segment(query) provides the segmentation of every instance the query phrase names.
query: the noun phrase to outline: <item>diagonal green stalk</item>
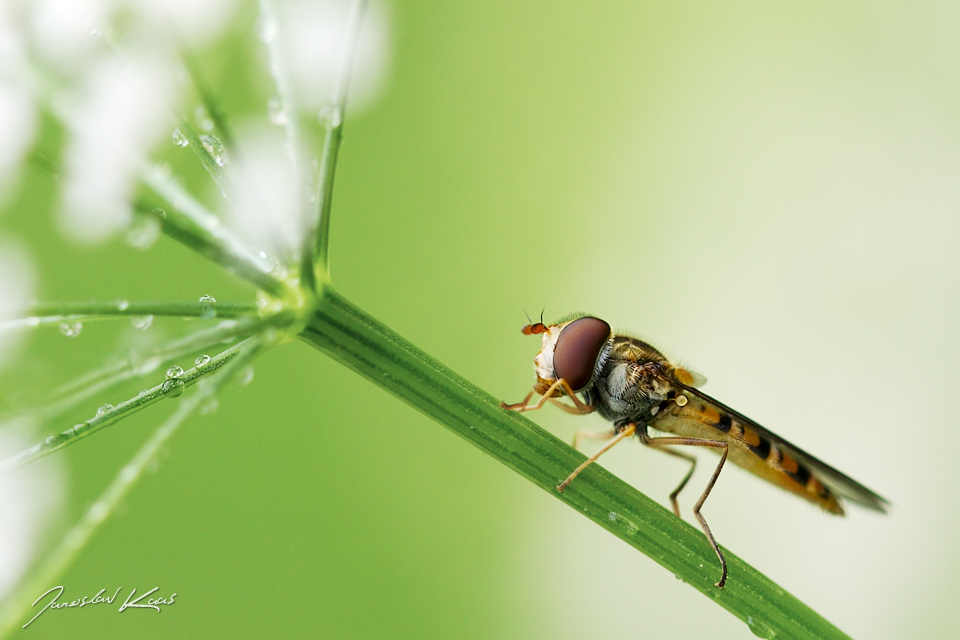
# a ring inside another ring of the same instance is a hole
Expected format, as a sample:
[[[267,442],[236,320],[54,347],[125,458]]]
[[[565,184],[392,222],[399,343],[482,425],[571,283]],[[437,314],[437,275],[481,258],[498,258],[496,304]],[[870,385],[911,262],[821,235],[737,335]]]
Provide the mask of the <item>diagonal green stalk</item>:
[[[266,345],[258,338],[252,338],[228,351],[233,352],[229,360],[221,363],[221,374],[211,379],[205,379],[196,393],[182,401],[174,412],[141,447],[128,464],[123,467],[112,482],[32,574],[30,579],[20,586],[0,607],[0,637],[5,637],[20,623],[24,612],[30,610],[30,601],[68,568],[121,502],[132,490],[143,475],[156,460],[162,448],[191,414],[212,398],[240,367],[251,360]],[[32,620],[28,620],[22,627],[28,626]]]
[[[64,431],[50,436],[43,441],[1,461],[0,472],[5,472],[27,464],[74,443],[116,423],[125,418],[167,397],[175,398],[182,394],[184,389],[197,383],[200,379],[221,369],[250,347],[246,341],[223,351],[205,362],[189,369],[174,377],[141,392],[115,406],[105,405],[94,417]]]
[[[282,296],[285,291],[284,284],[269,273],[270,267],[262,257],[256,255],[220,223],[219,219],[204,207],[178,183],[156,166],[145,166],[141,178],[144,184],[169,204],[169,211],[152,210],[140,205],[141,213],[155,217],[166,235],[233,273],[275,296]]]
[[[586,457],[519,414],[501,409],[498,400],[443,366],[325,285],[320,291],[316,309],[300,338],[430,417],[645,554],[749,625],[751,632],[762,637],[826,639],[848,638],[845,634],[731,552],[725,550],[730,575],[724,590],[714,586],[718,570],[716,558],[703,533],[596,464],[587,467],[561,495],[554,487],[583,461]]]

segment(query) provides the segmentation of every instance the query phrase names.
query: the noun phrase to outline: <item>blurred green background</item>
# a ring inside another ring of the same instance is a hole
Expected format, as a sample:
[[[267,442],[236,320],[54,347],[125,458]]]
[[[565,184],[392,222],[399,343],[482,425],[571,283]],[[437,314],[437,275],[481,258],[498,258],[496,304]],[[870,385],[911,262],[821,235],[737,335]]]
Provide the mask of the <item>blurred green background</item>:
[[[891,499],[888,517],[850,508],[847,519],[833,518],[736,468],[725,470],[704,510],[719,541],[855,638],[958,637],[951,610],[959,561],[955,452],[960,262],[960,9],[952,3],[739,3],[732,5],[560,2],[407,2],[388,5],[392,35],[390,79],[378,103],[348,119],[335,192],[330,255],[334,282],[347,297],[465,377],[508,402],[529,391],[537,341],[519,334],[525,311],[548,319],[583,309],[647,340],[711,380],[705,390]],[[227,388],[216,413],[194,418],[178,433],[161,467],[144,481],[62,580],[70,595],[120,587],[179,594],[162,614],[101,606],[49,612],[17,637],[233,638],[237,637],[418,638],[748,638],[747,627],[646,558],[450,433],[303,343],[289,343],[260,357],[251,386]],[[40,172],[26,175],[0,229],[31,250],[43,299],[253,299],[253,290],[165,238],[143,254],[121,243],[81,249],[61,237],[50,214],[53,180]],[[35,334],[3,386],[8,402],[28,401],[125,345],[127,328],[103,323],[68,341],[54,331]],[[70,492],[59,532],[79,516],[173,406],[149,410],[40,464],[64,466]],[[263,64],[249,9],[202,63],[229,116],[262,110],[270,90],[250,79]],[[604,457],[604,465],[662,503],[685,470],[682,463],[630,443]],[[561,438],[602,422],[546,410],[531,417]],[[680,500],[685,516],[710,471],[704,463]],[[180,333],[183,323],[156,321],[155,336]],[[79,417],[124,395],[110,396],[84,406]]]

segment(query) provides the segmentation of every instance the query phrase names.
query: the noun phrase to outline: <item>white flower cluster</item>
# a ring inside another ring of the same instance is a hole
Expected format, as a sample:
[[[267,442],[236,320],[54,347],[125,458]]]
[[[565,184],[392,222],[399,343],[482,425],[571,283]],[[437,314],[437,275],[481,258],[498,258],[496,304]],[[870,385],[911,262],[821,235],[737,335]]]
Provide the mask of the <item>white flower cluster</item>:
[[[238,12],[235,0],[2,0],[0,12],[0,213],[15,193],[18,175],[38,132],[42,108],[63,124],[65,140],[58,170],[60,185],[58,212],[62,230],[78,243],[99,243],[126,229],[132,242],[133,194],[150,169],[150,155],[160,144],[189,144],[176,134],[181,112],[194,116],[203,111],[185,103],[190,91],[190,75],[184,71],[181,52],[213,43]],[[299,141],[291,139],[290,106],[315,117],[332,103],[342,56],[352,51],[351,99],[354,107],[369,103],[383,84],[388,58],[387,18],[379,6],[369,7],[354,46],[345,46],[351,0],[277,0],[275,24],[251,26],[250,39],[260,36],[283,61],[290,91],[287,106],[277,97],[266,104],[258,122],[235,122],[237,155],[231,161],[210,126],[198,126],[199,141],[221,166],[223,178],[235,185],[238,196],[215,222],[271,263],[295,264],[310,225],[303,218],[304,174],[315,171],[317,159],[308,153],[297,157]],[[59,499],[61,482],[50,464],[0,476],[0,599],[29,566],[39,533]],[[34,290],[30,261],[11,239],[0,239],[0,322],[22,316]],[[13,441],[15,428],[0,426],[0,453],[7,454],[27,444]],[[0,332],[0,367],[12,350],[12,334]]]

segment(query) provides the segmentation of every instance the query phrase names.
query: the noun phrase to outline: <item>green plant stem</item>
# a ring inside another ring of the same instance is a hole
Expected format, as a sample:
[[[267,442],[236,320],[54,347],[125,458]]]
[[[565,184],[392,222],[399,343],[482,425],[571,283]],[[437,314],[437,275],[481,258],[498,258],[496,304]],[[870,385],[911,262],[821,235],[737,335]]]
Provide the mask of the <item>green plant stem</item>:
[[[181,402],[175,411],[142,446],[101,495],[89,508],[84,515],[66,534],[60,542],[13,595],[0,606],[0,637],[5,637],[17,626],[21,624],[25,612],[31,610],[30,600],[50,586],[73,562],[118,505],[131,491],[138,481],[156,460],[161,449],[174,434],[187,417],[213,397],[234,372],[254,357],[264,345],[258,338],[252,338],[231,350],[230,358],[220,363],[221,373],[213,379],[205,379],[196,392]]]
[[[327,278],[329,271],[328,260],[329,226],[334,181],[339,149],[342,141],[343,125],[351,68],[366,6],[365,0],[353,0],[344,36],[333,94],[332,104],[327,113],[321,113],[326,128],[317,182],[317,213],[314,219],[317,225],[316,232],[307,238],[313,238],[313,264],[319,281]]]
[[[235,318],[250,315],[257,312],[256,305],[245,303],[215,303],[207,304],[196,302],[158,302],[130,303],[118,300],[111,302],[101,302],[95,301],[46,303],[34,305],[28,308],[26,317],[0,322],[0,331],[28,329],[45,326],[58,325],[64,322],[80,321],[85,322],[117,319],[121,317],[144,316],[162,316],[186,318]]]
[[[167,397],[176,397],[183,393],[184,389],[196,383],[203,377],[217,371],[250,347],[251,338],[230,348],[211,358],[206,364],[188,369],[178,376],[172,384],[169,379],[117,405],[98,412],[96,416],[65,431],[49,436],[46,440],[5,459],[0,462],[0,472],[4,472],[34,461],[91,435]]]
[[[490,455],[645,554],[746,623],[757,636],[784,638],[848,638],[844,633],[725,548],[730,577],[724,590],[713,586],[719,575],[718,560],[702,533],[596,464],[587,467],[561,495],[554,487],[586,458],[580,453],[520,415],[500,408],[498,400],[449,370],[325,285],[320,292],[317,308],[300,338],[404,401]]]
[[[231,272],[275,296],[282,296],[286,289],[283,283],[269,273],[271,266],[254,254],[222,224],[220,220],[195,199],[177,182],[165,174],[163,170],[155,166],[146,166],[141,173],[142,183],[163,199],[171,208],[163,213],[140,204],[141,213],[154,217],[160,224],[164,234]],[[210,155],[202,150],[202,154]]]

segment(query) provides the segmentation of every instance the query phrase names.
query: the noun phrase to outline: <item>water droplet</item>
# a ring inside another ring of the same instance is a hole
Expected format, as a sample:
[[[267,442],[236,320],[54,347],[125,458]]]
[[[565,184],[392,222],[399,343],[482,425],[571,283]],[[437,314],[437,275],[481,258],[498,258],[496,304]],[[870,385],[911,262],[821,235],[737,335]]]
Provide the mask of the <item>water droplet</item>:
[[[258,36],[262,42],[269,44],[276,38],[278,28],[276,21],[269,19],[264,16],[260,16],[257,21],[256,26]]]
[[[173,142],[179,147],[186,147],[189,143],[188,139],[182,134],[178,128],[173,131],[172,138]]]
[[[137,215],[126,233],[126,239],[128,244],[132,247],[139,250],[145,250],[151,247],[159,237],[161,233],[161,226],[159,221],[155,218],[142,215]]]
[[[198,356],[195,361],[195,366],[199,368],[204,366],[208,364],[211,360],[211,356],[203,354],[205,355]]]
[[[74,338],[81,334],[83,326],[81,322],[64,322],[59,325],[60,333],[69,338]]]
[[[151,210],[151,214],[162,220],[166,220],[167,216],[167,212],[163,209],[158,207]]]
[[[200,407],[199,412],[202,415],[208,415],[214,413],[219,407],[219,400],[216,396],[212,396]]]
[[[616,513],[612,511],[608,513],[608,517],[611,522],[616,522],[617,518],[618,517]]]
[[[194,116],[198,126],[201,130],[209,132],[213,130],[214,124],[203,105],[201,104],[196,107],[194,111]]]
[[[227,151],[218,137],[210,135],[201,135],[200,140],[207,152],[210,153],[217,165],[221,167],[225,166],[228,161]]]
[[[151,326],[154,319],[154,315],[146,315],[142,316],[131,316],[130,319],[132,325],[135,329],[142,330],[146,330]]]
[[[241,386],[245,386],[250,384],[254,377],[254,368],[250,365],[246,365],[237,373],[236,378],[238,382]]]
[[[104,404],[97,409],[96,416],[101,417],[109,411],[113,409],[113,405],[109,404]]]
[[[75,435],[79,435],[83,433],[89,429],[90,425],[86,422],[82,422],[75,425],[72,430]]]
[[[65,443],[69,438],[63,434],[55,434],[46,438],[44,442],[44,448],[49,449],[54,449],[60,446]]]
[[[776,637],[776,632],[765,624],[760,622],[749,615],[747,617],[747,623],[750,630],[755,636],[769,640]]]
[[[179,378],[173,378],[165,381],[162,386],[162,389],[166,396],[171,398],[175,398],[181,395],[185,386],[183,381]]]
[[[282,126],[286,125],[288,121],[283,102],[277,97],[269,98],[267,105],[268,109],[268,116],[271,123],[278,126]]]
[[[215,298],[209,294],[205,294],[199,298],[199,301],[201,309],[201,313],[200,317],[206,319],[216,318],[216,310],[214,306],[216,302]]]
[[[336,105],[329,105],[321,109],[318,114],[318,118],[321,124],[322,125],[327,128],[336,128],[342,124],[342,111],[340,107]]]
[[[116,302],[116,306],[118,311],[126,311],[129,307],[129,301],[125,299],[118,299]]]
[[[178,365],[172,365],[166,372],[166,377],[168,380],[171,379],[179,378],[184,372],[183,368]]]
[[[682,578],[680,574],[675,574],[675,578],[682,581]]]

